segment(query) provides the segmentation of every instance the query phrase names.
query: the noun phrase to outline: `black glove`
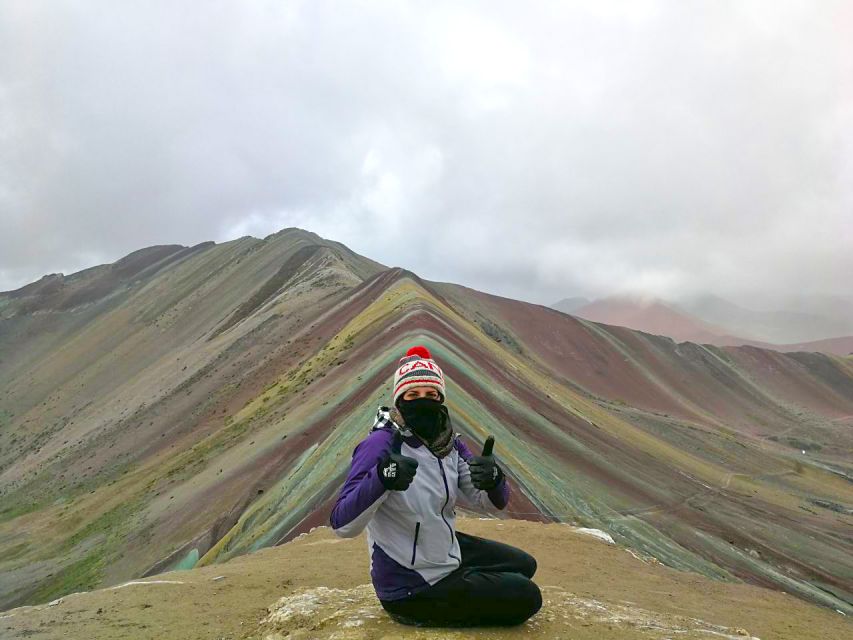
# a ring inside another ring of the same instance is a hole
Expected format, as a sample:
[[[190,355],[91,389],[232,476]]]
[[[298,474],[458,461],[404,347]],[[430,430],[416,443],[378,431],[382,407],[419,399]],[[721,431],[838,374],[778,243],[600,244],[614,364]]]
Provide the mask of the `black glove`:
[[[384,456],[377,464],[377,469],[380,480],[385,488],[389,490],[405,491],[413,480],[419,462],[414,458],[399,454],[399,445],[402,440],[401,434],[397,431],[394,436],[395,440],[391,451],[386,452]]]
[[[498,486],[504,478],[504,474],[500,468],[496,463],[492,454],[494,442],[494,436],[489,436],[484,445],[482,455],[478,456],[472,456],[468,461],[472,484],[478,489],[489,490]]]

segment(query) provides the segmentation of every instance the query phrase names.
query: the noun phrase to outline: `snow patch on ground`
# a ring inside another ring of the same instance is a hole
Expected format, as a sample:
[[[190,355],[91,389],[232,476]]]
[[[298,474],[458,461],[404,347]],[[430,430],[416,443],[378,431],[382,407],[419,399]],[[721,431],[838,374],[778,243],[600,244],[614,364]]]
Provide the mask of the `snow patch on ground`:
[[[130,581],[110,588],[108,589],[114,590],[124,588],[130,586],[144,585],[165,584],[174,584],[181,585],[185,583],[181,581],[167,580],[151,580],[149,581]]]
[[[302,546],[312,546],[321,545],[338,544],[344,542],[344,539],[340,538],[335,539],[323,539],[311,542],[307,542]]]
[[[629,554],[636,559],[644,563],[649,564],[662,564],[657,559],[652,556],[645,554],[641,554],[631,549],[626,547],[625,550]]]
[[[599,539],[609,544],[615,544],[615,542],[611,535],[601,530],[592,528],[574,527],[570,525],[565,526],[569,526],[572,531],[579,534],[591,536]]]

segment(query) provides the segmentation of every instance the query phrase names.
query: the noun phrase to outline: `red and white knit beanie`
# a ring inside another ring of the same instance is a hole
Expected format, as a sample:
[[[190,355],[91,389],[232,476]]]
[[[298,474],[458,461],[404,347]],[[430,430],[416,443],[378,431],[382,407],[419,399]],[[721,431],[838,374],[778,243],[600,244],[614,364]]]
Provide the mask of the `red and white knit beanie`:
[[[401,358],[394,376],[393,404],[396,405],[398,398],[402,396],[408,388],[420,386],[430,386],[439,391],[443,403],[446,397],[445,381],[442,371],[432,358],[427,348],[423,346],[414,346],[407,351],[405,356]]]

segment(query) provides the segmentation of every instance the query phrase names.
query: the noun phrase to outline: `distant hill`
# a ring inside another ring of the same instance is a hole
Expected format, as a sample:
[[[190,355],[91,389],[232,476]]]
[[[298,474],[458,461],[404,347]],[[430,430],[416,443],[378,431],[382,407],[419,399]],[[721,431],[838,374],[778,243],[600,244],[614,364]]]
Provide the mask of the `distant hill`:
[[[619,544],[678,569],[720,580],[745,580],[851,613],[853,470],[853,359],[818,353],[784,353],[753,347],[701,345],[573,317],[550,308],[490,295],[460,285],[427,281],[404,269],[382,265],[303,229],[287,229],[262,239],[247,237],[215,245],[148,247],[117,262],[0,294],[0,608],[48,601],[72,592],[110,585],[172,569],[214,565],[283,542],[326,522],[355,446],[370,429],[377,406],[389,403],[394,364],[409,345],[425,343],[445,370],[453,426],[474,446],[493,433],[497,456],[518,488],[507,507],[508,518],[570,522],[607,531]]]
[[[719,326],[726,327],[727,333],[753,339],[761,342],[785,345],[810,343],[829,338],[853,335],[853,303],[846,307],[843,302],[820,299],[812,302],[808,312],[791,310],[759,311],[745,308],[717,296],[704,295],[687,299],[671,306]]]
[[[645,332],[669,337],[679,342],[686,341],[719,346],[753,346],[783,352],[805,351],[810,352],[817,351],[845,356],[853,353],[853,335],[787,344],[776,344],[756,339],[733,335],[729,328],[713,325],[681,309],[676,305],[659,300],[646,300],[628,297],[611,297],[598,300],[575,308],[570,314],[592,321],[615,326],[622,326]]]
[[[785,352],[820,352],[846,356],[847,355],[853,355],[853,336],[843,336],[845,337],[832,338],[808,342],[782,345],[766,345],[766,347]]]
[[[611,325],[624,326],[645,332],[668,336],[679,342],[684,341],[715,344],[727,332],[723,329],[718,328],[688,314],[676,310],[662,301],[656,300],[646,300],[624,297],[611,297],[595,301],[575,309],[573,315],[592,321]]]
[[[551,307],[565,313],[572,314],[578,309],[589,304],[590,300],[584,297],[572,297],[563,299],[551,305]]]

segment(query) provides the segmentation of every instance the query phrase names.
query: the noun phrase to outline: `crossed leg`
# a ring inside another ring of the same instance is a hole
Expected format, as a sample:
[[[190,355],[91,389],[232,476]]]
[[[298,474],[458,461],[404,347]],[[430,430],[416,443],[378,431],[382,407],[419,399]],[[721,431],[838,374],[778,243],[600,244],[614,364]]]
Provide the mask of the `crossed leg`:
[[[508,626],[520,624],[538,611],[543,603],[539,587],[530,580],[536,571],[536,561],[531,555],[513,546],[457,531],[462,557],[462,565],[428,589],[408,598],[391,602],[382,601],[382,606],[400,623],[419,626],[442,626],[461,627],[484,626]]]
[[[461,568],[474,568],[485,571],[506,572],[513,572],[520,573],[528,578],[532,578],[536,572],[537,564],[534,557],[521,549],[507,544],[457,531],[456,535],[460,546],[462,561]]]

